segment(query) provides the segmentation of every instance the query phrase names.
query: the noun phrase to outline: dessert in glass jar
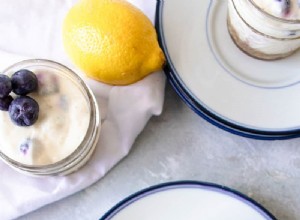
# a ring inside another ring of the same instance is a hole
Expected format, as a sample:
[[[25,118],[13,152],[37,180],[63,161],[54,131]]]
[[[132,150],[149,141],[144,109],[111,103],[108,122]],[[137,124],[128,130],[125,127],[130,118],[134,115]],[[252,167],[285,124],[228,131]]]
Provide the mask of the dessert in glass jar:
[[[228,14],[227,23],[229,32],[233,40],[238,47],[247,54],[255,58],[266,60],[274,60],[283,58],[289,56],[299,49],[300,45],[300,3],[296,0],[228,0]]]
[[[20,62],[6,69],[2,74],[10,76],[20,72],[30,72],[36,75],[38,85],[36,90],[28,94],[19,96],[12,93],[13,100],[10,105],[8,111],[0,111],[0,157],[8,164],[19,171],[33,175],[66,175],[78,169],[86,163],[94,151],[99,136],[100,126],[100,113],[94,95],[81,78],[71,70],[61,64],[47,60],[34,59]],[[27,121],[33,119],[29,114],[21,115],[22,111],[26,108],[26,98],[35,100],[38,105],[38,116],[33,123],[28,126]],[[21,103],[20,99],[25,100]]]

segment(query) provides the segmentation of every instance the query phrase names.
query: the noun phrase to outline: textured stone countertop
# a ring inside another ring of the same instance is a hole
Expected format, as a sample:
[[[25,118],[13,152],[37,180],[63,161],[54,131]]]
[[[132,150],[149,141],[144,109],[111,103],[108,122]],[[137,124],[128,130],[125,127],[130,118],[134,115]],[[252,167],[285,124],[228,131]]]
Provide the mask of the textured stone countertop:
[[[262,141],[244,138],[226,132],[210,124],[198,116],[185,105],[169,85],[167,84],[164,111],[161,116],[152,118],[135,143],[130,154],[124,159],[102,179],[90,187],[67,198],[42,208],[21,218],[23,220],[47,220],[52,219],[59,220],[74,219],[72,220],[97,219],[116,203],[125,197],[148,186],[168,181],[183,180],[196,180],[216,183],[233,188],[249,196],[261,204],[281,220],[299,220],[300,200],[300,191],[299,187],[300,177],[300,139],[280,141]]]

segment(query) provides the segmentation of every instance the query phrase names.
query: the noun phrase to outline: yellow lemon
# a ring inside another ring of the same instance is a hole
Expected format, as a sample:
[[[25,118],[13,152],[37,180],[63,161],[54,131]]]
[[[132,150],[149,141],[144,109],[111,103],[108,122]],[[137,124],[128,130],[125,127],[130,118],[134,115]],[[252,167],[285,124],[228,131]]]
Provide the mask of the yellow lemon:
[[[133,83],[143,78],[149,74],[162,68],[165,61],[165,57],[158,43],[156,32],[150,20],[137,8],[124,0],[80,0],[77,4],[73,6],[67,14],[63,26],[63,40],[66,51],[75,64],[86,73],[87,76],[105,83],[116,85],[125,85]]]

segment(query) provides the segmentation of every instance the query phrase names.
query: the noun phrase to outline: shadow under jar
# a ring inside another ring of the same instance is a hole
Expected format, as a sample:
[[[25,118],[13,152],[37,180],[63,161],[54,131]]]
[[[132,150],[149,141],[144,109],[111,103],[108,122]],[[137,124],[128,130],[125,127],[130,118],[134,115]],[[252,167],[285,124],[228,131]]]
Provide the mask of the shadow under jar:
[[[255,58],[265,60],[274,60],[284,58],[292,54],[300,48],[300,7],[297,0],[271,0],[267,1],[259,0],[228,0],[228,13],[227,22],[228,30],[235,44],[245,53]]]
[[[38,90],[27,95],[38,101],[39,107],[39,116],[37,121],[33,125],[26,127],[18,126],[11,121],[7,112],[0,112],[0,153],[1,159],[13,168],[23,173],[35,176],[62,175],[67,175],[77,170],[85,164],[91,156],[96,146],[98,140],[100,129],[100,114],[96,100],[92,92],[85,83],[78,75],[68,68],[60,64],[49,60],[34,59],[23,61],[15,64],[6,69],[3,73],[9,76],[21,69],[27,69],[35,73],[38,79]]]

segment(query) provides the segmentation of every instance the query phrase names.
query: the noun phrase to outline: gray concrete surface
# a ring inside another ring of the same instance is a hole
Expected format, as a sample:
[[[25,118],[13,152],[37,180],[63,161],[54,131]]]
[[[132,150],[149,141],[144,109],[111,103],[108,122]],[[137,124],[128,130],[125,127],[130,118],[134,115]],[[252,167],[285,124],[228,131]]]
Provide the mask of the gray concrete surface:
[[[136,141],[129,155],[124,159],[102,179],[90,187],[76,194],[55,203],[46,206],[18,219],[23,220],[47,220],[51,219],[60,220],[83,220],[98,219],[113,205],[128,195],[151,185],[174,180],[195,180],[212,182],[233,188],[253,198],[273,213],[280,220],[295,220],[300,219],[300,191],[299,187],[300,179],[300,139],[280,141],[261,141],[243,138],[226,132],[208,123],[191,111],[180,99],[168,84],[166,90],[166,97],[163,115],[157,117],[153,117]]]

